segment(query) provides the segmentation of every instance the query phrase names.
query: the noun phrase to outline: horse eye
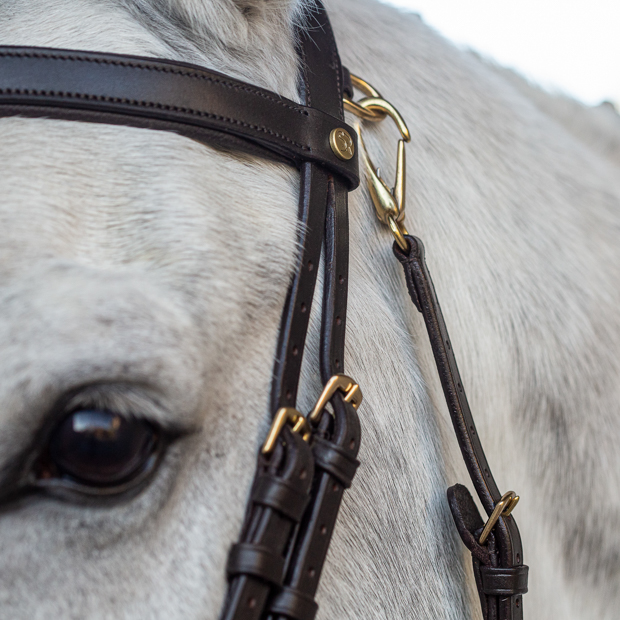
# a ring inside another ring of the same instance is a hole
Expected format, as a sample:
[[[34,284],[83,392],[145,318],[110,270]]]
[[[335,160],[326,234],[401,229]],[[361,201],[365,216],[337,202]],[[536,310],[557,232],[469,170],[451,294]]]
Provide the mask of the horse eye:
[[[127,419],[116,413],[103,410],[81,410],[71,414],[60,423],[53,432],[50,438],[48,451],[49,467],[44,477],[69,478],[82,485],[97,487],[112,487],[124,484],[139,476],[149,464],[158,446],[158,436],[152,425],[140,419]]]

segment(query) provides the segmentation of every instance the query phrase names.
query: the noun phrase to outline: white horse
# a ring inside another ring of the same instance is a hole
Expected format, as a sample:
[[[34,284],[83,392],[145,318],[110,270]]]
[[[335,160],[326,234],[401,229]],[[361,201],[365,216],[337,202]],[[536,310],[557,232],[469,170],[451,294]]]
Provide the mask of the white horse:
[[[140,129],[41,119],[0,119],[0,352],[0,488],[7,488],[40,447],[48,429],[70,406],[103,407],[149,420],[178,434],[144,491],[109,503],[40,493],[3,501],[0,516],[0,617],[4,619],[216,619],[224,596],[226,552],[238,536],[257,452],[269,425],[268,397],[279,319],[295,257],[298,174],[291,168],[240,155],[228,155],[174,134]],[[530,593],[523,598],[526,619],[617,619],[620,602],[620,311],[620,120],[615,113],[544,94],[513,75],[449,45],[419,20],[369,0],[333,0],[327,4],[345,65],[377,86],[410,123],[408,229],[422,237],[485,450],[502,491],[514,488],[523,498],[516,510],[530,572]],[[421,319],[409,301],[389,233],[377,223],[365,188],[351,194],[351,266],[346,369],[363,387],[361,467],[353,487],[346,495],[319,592],[319,619],[434,618],[461,620],[479,615],[468,558],[450,517],[444,491],[451,483],[468,481],[452,432]],[[7,0],[0,5],[0,45],[35,45],[144,55],[196,62],[296,98],[296,60],[291,32],[293,20],[313,20],[298,0]],[[307,409],[319,392],[316,315],[310,329],[300,406]],[[367,129],[366,144],[390,177],[395,135],[387,125]]]

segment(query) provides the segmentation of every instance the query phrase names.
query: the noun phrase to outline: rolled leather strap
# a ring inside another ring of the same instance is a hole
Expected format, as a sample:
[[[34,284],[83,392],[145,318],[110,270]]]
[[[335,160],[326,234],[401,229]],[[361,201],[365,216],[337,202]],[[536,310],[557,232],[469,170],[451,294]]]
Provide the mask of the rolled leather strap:
[[[285,586],[274,598],[270,605],[270,614],[281,616],[293,620],[313,620],[318,610],[318,606],[313,597],[300,591]]]
[[[418,238],[406,234],[408,248],[404,250],[394,243],[393,252],[402,265],[411,300],[423,316],[440,380],[458,444],[477,494],[489,517],[502,496],[493,476],[476,429],[445,322],[425,260],[424,246]],[[459,532],[465,544],[472,552],[475,576],[485,620],[521,620],[523,616],[521,595],[503,596],[490,595],[483,592],[480,564],[510,569],[522,566],[523,560],[520,534],[513,516],[500,516],[486,545],[482,546],[478,541],[484,523],[468,490],[460,484],[448,490],[448,500]]]
[[[269,474],[261,474],[255,481],[251,496],[251,501],[259,505],[268,506],[277,510],[294,521],[299,522],[303,514],[309,500],[308,494],[303,492],[288,482]]]
[[[528,590],[528,566],[523,566],[508,568],[499,568],[488,566],[482,566],[480,570],[482,590],[486,595],[501,596],[513,596],[519,594],[525,594]]]
[[[359,465],[359,461],[342,448],[318,436],[314,441],[312,447],[315,460],[315,467],[328,472],[342,484],[344,488],[349,488]]]
[[[278,586],[282,585],[282,580],[284,565],[284,558],[276,553],[270,548],[264,545],[249,543],[237,543],[231,547],[228,558],[227,567],[227,574],[229,578],[239,575],[251,575]]]

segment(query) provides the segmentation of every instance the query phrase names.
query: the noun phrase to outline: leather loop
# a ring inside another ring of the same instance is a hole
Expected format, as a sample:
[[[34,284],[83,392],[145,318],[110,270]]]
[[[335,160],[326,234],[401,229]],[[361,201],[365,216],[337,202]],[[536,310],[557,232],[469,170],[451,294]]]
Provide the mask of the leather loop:
[[[239,575],[251,575],[278,586],[282,585],[284,562],[283,558],[275,553],[268,546],[249,543],[238,543],[233,545],[228,556],[227,571],[229,578]]]
[[[345,450],[334,444],[317,436],[312,446],[316,469],[321,469],[328,472],[342,484],[346,488],[350,487],[354,476],[359,465],[359,461],[348,454]]]
[[[273,615],[278,615],[293,620],[314,620],[318,609],[318,604],[314,601],[313,597],[302,592],[289,587],[284,587],[274,598],[270,605],[269,612]]]
[[[486,566],[491,563],[488,547],[484,547],[479,544],[475,534],[477,532],[481,532],[484,524],[477,507],[468,489],[464,485],[458,484],[449,488],[447,492],[449,506],[456,526],[460,536],[463,542],[477,560]]]
[[[522,566],[511,568],[498,568],[487,566],[481,566],[480,571],[483,592],[488,595],[501,596],[513,596],[519,594],[525,594],[528,590],[528,566]]]
[[[272,507],[295,522],[299,522],[307,505],[309,498],[308,494],[303,492],[296,488],[290,483],[277,478],[269,474],[263,474],[256,479],[252,492],[251,499],[255,504]]]

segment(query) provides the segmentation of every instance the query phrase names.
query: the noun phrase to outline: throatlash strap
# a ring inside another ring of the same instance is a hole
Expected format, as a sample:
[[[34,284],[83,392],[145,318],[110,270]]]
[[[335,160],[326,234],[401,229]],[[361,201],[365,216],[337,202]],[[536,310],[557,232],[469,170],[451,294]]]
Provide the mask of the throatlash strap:
[[[424,318],[438,372],[459,446],[478,495],[489,516],[501,497],[479,439],[461,379],[445,323],[425,261],[423,244],[418,238],[407,235],[408,250],[404,251],[395,243],[392,250],[403,267],[409,293],[413,302]],[[460,535],[472,554],[474,573],[481,602],[484,620],[523,620],[522,594],[527,592],[527,577],[528,567],[523,565],[522,542],[513,516],[500,516],[497,524],[486,545],[480,545],[479,539],[484,525],[472,497],[464,486],[456,485],[448,490],[449,504]]]

